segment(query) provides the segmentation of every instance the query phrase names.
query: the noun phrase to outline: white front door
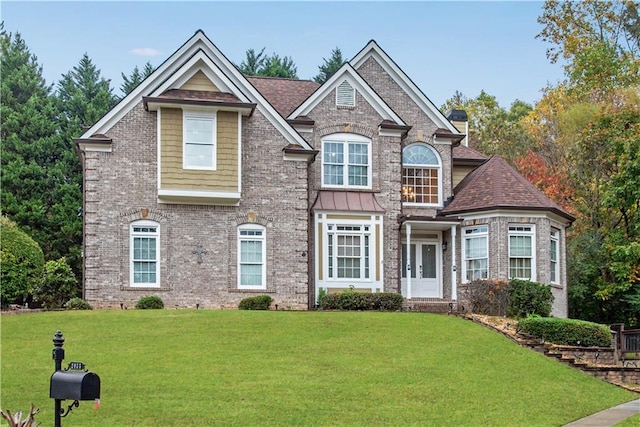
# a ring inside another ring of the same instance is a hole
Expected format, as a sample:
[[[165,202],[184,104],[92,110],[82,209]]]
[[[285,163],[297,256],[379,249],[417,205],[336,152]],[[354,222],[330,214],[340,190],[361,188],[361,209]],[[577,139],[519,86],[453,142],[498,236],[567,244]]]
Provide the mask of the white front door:
[[[440,264],[441,260],[439,253],[440,243],[429,241],[416,241],[411,243],[409,248],[410,262],[410,274],[411,280],[407,281],[407,244],[402,244],[402,294],[407,296],[407,283],[410,282],[411,286],[410,297],[421,297],[440,298],[442,295],[442,289],[440,277]]]

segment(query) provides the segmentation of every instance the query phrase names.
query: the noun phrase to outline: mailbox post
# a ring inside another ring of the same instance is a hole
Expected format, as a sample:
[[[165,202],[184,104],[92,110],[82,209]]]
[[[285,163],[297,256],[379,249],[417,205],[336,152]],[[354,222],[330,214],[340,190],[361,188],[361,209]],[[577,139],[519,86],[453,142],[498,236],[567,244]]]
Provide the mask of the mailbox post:
[[[55,400],[55,412],[54,427],[61,427],[61,418],[67,416],[73,407],[79,407],[79,400],[95,400],[97,405],[99,404],[100,392],[100,379],[96,374],[87,370],[83,362],[70,362],[66,369],[62,370],[62,361],[64,358],[64,350],[62,347],[65,340],[61,331],[58,330],[54,336],[53,341],[54,345],[53,354],[53,358],[55,362],[55,372],[51,375],[50,390],[50,397]],[[62,400],[74,400],[65,412],[62,408]]]

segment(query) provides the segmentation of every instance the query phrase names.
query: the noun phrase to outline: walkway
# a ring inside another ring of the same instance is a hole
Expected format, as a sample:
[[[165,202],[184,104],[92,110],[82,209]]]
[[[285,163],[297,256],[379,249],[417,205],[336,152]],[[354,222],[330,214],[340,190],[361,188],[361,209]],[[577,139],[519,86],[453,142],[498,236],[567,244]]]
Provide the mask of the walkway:
[[[617,423],[627,418],[640,413],[640,399],[639,399],[611,408],[610,408],[568,424],[564,427],[608,427],[613,426]]]

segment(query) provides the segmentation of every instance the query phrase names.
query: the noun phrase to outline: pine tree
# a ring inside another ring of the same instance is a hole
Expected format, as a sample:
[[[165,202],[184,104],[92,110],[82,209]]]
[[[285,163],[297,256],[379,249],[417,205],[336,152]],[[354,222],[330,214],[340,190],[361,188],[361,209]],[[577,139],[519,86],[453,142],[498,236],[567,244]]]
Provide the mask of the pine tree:
[[[239,71],[248,76],[259,76],[276,77],[297,79],[297,68],[291,57],[287,56],[282,57],[274,53],[270,56],[264,54],[265,48],[258,53],[253,49],[246,50],[246,57],[240,65],[236,65]]]
[[[59,127],[61,116],[51,92],[51,87],[47,86],[36,56],[31,54],[24,40],[19,33],[13,35],[2,29],[0,33],[2,79],[0,83],[2,101],[1,107],[2,125],[0,135],[2,142],[1,172],[2,192],[2,213],[11,219],[40,245],[47,260],[68,256],[76,273],[80,274],[82,226],[78,213],[81,206],[81,198],[79,164],[70,139],[65,138]]]
[[[131,92],[147,77],[154,71],[154,67],[152,66],[150,62],[147,62],[141,72],[136,65],[129,76],[122,73],[121,74],[123,81],[120,88],[124,95],[127,96]]]
[[[341,51],[337,46],[336,48],[332,50],[330,59],[323,58],[324,63],[318,67],[319,69],[319,74],[314,77],[314,81],[321,84],[327,81],[346,61],[343,59]]]

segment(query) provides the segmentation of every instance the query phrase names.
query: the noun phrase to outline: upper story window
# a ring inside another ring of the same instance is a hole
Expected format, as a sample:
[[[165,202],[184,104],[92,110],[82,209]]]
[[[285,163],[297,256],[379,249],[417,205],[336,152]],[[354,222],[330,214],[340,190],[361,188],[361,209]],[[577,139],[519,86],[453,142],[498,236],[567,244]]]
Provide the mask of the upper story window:
[[[265,247],[266,237],[265,227],[251,224],[238,227],[238,288],[245,289],[266,289],[266,251]]]
[[[355,90],[350,83],[346,80],[345,80],[336,87],[336,105],[339,107],[355,107]]]
[[[371,188],[371,141],[367,138],[354,134],[335,134],[327,137],[322,140],[322,187],[366,188],[365,189]]]
[[[550,282],[553,284],[557,284],[559,281],[559,264],[558,260],[559,254],[559,230],[552,228],[550,235]]]
[[[215,113],[194,112],[184,111],[183,116],[183,166],[185,169],[216,170],[216,117]]]
[[[442,177],[441,164],[438,153],[431,147],[425,144],[418,143],[407,146],[403,151],[402,160],[402,201],[406,203],[426,205],[440,205],[442,198]]]
[[[479,279],[488,279],[488,227],[484,225],[463,229],[463,243],[464,263],[463,280],[466,282]]]
[[[508,236],[509,240],[508,244],[509,258],[509,279],[518,279],[535,280],[535,252],[534,229],[533,225],[513,225],[509,227]]]
[[[136,221],[131,224],[130,229],[130,280],[131,286],[140,286],[144,287],[159,286],[159,224],[152,221]]]

